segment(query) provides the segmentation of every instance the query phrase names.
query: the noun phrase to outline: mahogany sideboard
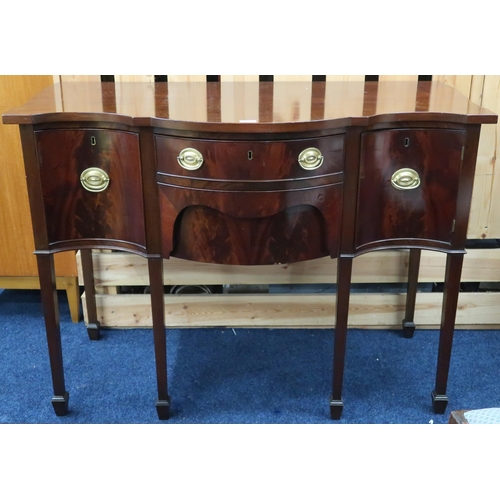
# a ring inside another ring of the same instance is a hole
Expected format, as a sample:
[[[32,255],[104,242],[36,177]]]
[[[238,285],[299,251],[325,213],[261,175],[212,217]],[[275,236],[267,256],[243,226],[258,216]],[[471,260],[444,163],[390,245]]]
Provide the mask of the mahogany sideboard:
[[[54,392],[52,404],[58,416],[67,414],[69,396],[65,386],[54,275],[53,253],[81,249],[88,313],[88,332],[91,340],[99,337],[90,249],[121,249],[146,257],[149,269],[158,397],[156,407],[160,420],[169,417],[163,275],[163,259],[172,256],[202,262],[247,265],[289,263],[328,256],[337,260],[336,322],[334,331],[332,391],[330,401],[330,418],[339,419],[343,408],[342,393],[352,262],[359,254],[380,249],[410,249],[406,313],[403,322],[404,336],[411,337],[416,326],[413,321],[420,255],[422,248],[447,253],[443,304],[435,386],[431,398],[434,412],[444,413],[448,400],[446,390],[481,123],[496,123],[498,116],[474,104],[451,87],[435,82],[322,82],[164,83],[64,83],[48,88],[25,105],[3,115],[3,123],[19,125],[27,179]]]

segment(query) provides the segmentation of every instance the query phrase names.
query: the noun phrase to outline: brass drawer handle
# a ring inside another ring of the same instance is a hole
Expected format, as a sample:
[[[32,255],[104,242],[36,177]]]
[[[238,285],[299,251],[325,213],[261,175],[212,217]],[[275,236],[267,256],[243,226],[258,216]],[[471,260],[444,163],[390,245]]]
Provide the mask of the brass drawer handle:
[[[314,170],[318,168],[322,165],[324,157],[322,155],[320,150],[316,148],[311,147],[306,149],[301,152],[299,156],[298,161],[301,167],[306,170]]]
[[[82,185],[87,191],[94,192],[101,192],[105,190],[109,185],[110,179],[107,173],[103,170],[99,168],[95,167],[91,167],[84,170],[80,176],[80,180]]]
[[[182,168],[189,170],[195,170],[199,169],[202,165],[204,160],[202,154],[197,150],[193,148],[186,148],[182,150],[177,158],[178,162]]]
[[[392,175],[391,179],[391,183],[393,187],[399,190],[408,190],[417,188],[420,184],[420,178],[418,173],[414,170],[410,168],[403,168],[398,170]]]

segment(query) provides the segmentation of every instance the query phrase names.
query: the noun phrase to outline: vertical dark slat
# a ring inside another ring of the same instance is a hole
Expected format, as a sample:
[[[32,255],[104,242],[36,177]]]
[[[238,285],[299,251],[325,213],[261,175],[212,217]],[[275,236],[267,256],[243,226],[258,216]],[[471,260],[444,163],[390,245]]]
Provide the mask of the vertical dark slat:
[[[155,83],[155,116],[162,118],[168,119],[169,117],[168,83],[165,79],[165,81]]]
[[[87,322],[87,329],[88,335],[91,340],[98,340],[100,337],[100,322],[98,321],[96,304],[95,287],[92,256],[92,251],[88,249],[82,249],[80,251],[86,299],[88,324]]]
[[[312,84],[311,105],[311,120],[323,120],[324,118],[325,101],[326,83],[325,81],[317,81]]]
[[[421,255],[421,249],[410,249],[408,276],[405,316],[402,323],[403,331],[403,336],[406,338],[412,338],[415,330],[414,315],[416,301],[416,297],[418,285],[418,278]]]
[[[154,75],[154,77],[155,83],[168,82],[168,76],[166,75]]]
[[[210,122],[221,122],[221,88],[219,82],[207,82],[207,120]]]
[[[365,91],[364,95],[363,108],[363,116],[370,116],[375,114],[377,109],[377,102],[378,84],[375,82],[378,82],[378,76],[376,80],[368,80],[366,76],[365,81],[365,90],[369,85],[371,89],[375,88],[375,91]],[[368,96],[373,100],[367,100]]]
[[[422,80],[417,83],[417,94],[415,104],[415,111],[419,112],[423,112],[428,111],[430,104],[430,94],[429,87],[426,81]]]
[[[273,122],[273,101],[274,85],[273,81],[261,81],[259,84],[259,122]]]
[[[418,75],[418,81],[432,81],[432,75]]]
[[[102,86],[102,95],[103,111],[107,113],[116,113],[117,110],[116,105],[116,92],[115,85],[111,85],[114,83],[114,76],[111,76],[109,80],[108,77],[101,76],[101,82],[107,84]]]
[[[220,82],[220,75],[207,75],[206,77],[206,81],[209,82]]]
[[[377,75],[365,75],[365,82],[378,82],[379,80],[379,76]]]
[[[274,76],[272,75],[259,75],[259,82],[273,82],[274,80]]]
[[[325,82],[326,80],[326,75],[312,75],[312,81],[315,82]]]
[[[108,82],[113,83],[115,82],[115,78],[114,75],[102,75],[100,76],[101,82]]]

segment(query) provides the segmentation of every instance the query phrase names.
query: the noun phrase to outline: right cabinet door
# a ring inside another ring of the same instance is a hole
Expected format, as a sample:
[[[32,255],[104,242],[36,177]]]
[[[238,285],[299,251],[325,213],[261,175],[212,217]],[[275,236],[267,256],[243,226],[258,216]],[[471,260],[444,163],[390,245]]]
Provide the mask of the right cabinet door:
[[[454,228],[457,197],[465,135],[464,130],[436,129],[408,129],[373,130],[362,134],[356,232],[356,250],[373,248],[411,245],[435,247],[446,247],[450,245]]]

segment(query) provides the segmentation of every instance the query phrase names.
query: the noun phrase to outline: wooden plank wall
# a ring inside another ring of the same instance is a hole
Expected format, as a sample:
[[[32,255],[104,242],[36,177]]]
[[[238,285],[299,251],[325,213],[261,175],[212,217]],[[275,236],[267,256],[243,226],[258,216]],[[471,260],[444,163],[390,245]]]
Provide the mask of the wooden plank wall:
[[[235,325],[240,326],[324,326],[332,324],[334,300],[326,296],[313,307],[309,298],[299,294],[291,302],[278,298],[267,304],[253,314],[247,306],[251,302],[255,304],[259,299],[211,297],[215,309],[208,316],[196,297],[167,297],[167,322],[173,326]],[[54,75],[54,82],[83,80],[106,81],[142,81],[152,83],[156,81],[248,81],[271,80],[277,81],[346,80],[358,81],[371,80],[431,80],[443,82],[454,87],[474,102],[500,114],[500,76],[486,75],[263,75],[107,75]],[[481,134],[468,235],[471,240],[500,240],[500,170],[497,171],[496,152],[499,139],[499,125],[483,125]],[[395,326],[400,324],[405,294],[378,294],[361,294],[352,300],[350,326]],[[147,298],[102,294],[98,298],[103,326],[149,326],[150,322]],[[354,267],[353,282],[389,283],[406,281],[407,258],[396,252],[385,252],[375,257],[367,257]],[[147,273],[144,266],[133,256],[113,253],[95,255],[96,267],[109,270],[96,277],[103,287],[146,283]],[[462,295],[457,322],[458,326],[478,325],[491,326],[500,324],[500,314],[496,313],[500,299],[500,294],[486,294],[470,293]],[[464,281],[500,281],[500,271],[497,261],[500,257],[500,250],[473,250],[466,257]],[[320,277],[334,280],[334,266],[324,258],[314,263],[289,266],[273,275],[274,283],[313,283]],[[226,270],[201,264],[197,274],[198,284],[217,283],[254,283],[270,281],[268,270],[249,273],[245,270]],[[428,326],[438,326],[441,294],[418,294],[416,320]],[[423,258],[420,276],[422,281],[441,281],[444,273],[444,261],[440,255]],[[192,271],[186,271],[181,262],[172,259],[166,262],[166,284],[176,275],[180,285],[191,282]],[[130,272],[122,274],[124,257],[127,261],[125,266]],[[306,305],[297,312],[300,303]]]

